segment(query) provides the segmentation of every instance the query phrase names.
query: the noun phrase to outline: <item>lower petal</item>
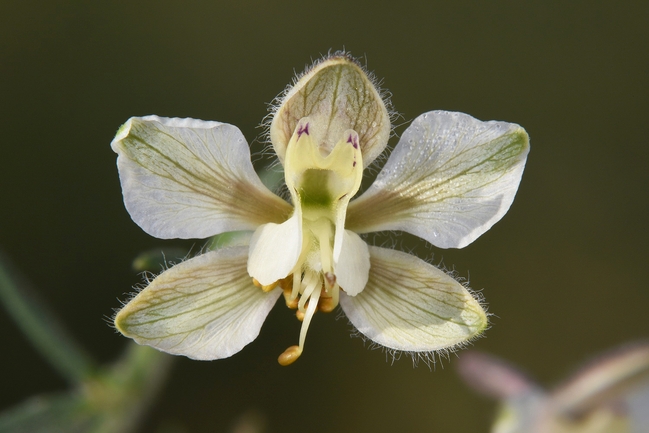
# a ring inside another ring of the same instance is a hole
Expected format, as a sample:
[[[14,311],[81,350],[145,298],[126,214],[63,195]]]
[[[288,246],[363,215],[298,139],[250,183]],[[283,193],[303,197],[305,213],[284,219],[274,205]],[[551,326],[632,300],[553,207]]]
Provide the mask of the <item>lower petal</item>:
[[[248,247],[232,247],[209,252],[181,263],[162,273],[124,307],[115,317],[115,325],[120,332],[140,344],[148,345],[165,352],[182,355],[199,360],[209,360],[225,358],[238,352],[257,337],[267,315],[281,293],[279,288],[267,294],[253,285],[246,270]]]
[[[250,256],[248,262],[248,271],[250,275],[263,285],[269,285],[287,276],[296,265],[302,250],[302,216],[298,205],[292,217],[281,224],[268,223],[259,227],[252,237],[250,245]]]
[[[355,233],[348,230],[344,230],[340,255],[336,264],[335,271],[337,281],[340,287],[350,296],[355,296],[363,290],[367,284],[370,267],[370,255],[368,249],[368,245]]]
[[[360,332],[373,341],[391,349],[415,352],[433,351],[452,347],[465,342],[479,335],[487,326],[487,315],[479,303],[464,286],[439,269],[412,255],[394,250],[369,246],[371,269],[368,282],[364,290],[354,297],[341,293],[340,302],[342,308],[352,323]]]

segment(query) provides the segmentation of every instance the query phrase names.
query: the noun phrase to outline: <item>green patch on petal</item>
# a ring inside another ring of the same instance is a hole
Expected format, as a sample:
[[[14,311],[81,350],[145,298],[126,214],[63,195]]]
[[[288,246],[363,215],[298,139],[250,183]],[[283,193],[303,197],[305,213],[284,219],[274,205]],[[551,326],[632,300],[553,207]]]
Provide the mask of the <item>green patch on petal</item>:
[[[292,196],[294,204],[301,207],[305,218],[313,220],[325,216],[335,223],[337,211],[345,211],[349,201],[358,190],[362,179],[362,154],[359,147],[358,134],[352,130],[342,131],[335,146],[330,151],[320,148],[312,134],[316,122],[310,118],[300,119],[287,150],[285,164],[285,173],[286,183]]]
[[[327,187],[332,173],[328,170],[308,169],[302,175],[298,191],[301,201],[303,207],[330,207],[334,200],[331,190]]]

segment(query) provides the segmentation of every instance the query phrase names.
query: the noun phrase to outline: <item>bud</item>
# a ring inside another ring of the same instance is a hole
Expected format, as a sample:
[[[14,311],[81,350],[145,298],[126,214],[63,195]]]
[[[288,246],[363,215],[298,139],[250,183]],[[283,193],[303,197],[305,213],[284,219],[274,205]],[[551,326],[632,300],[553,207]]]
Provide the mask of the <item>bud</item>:
[[[317,63],[299,78],[295,85],[289,88],[280,99],[270,126],[270,138],[276,153],[283,165],[288,144],[300,120],[306,117],[310,119],[309,133],[324,155],[328,155],[347,130],[353,130],[358,134],[364,167],[368,166],[385,148],[390,134],[390,120],[386,105],[374,84],[365,71],[352,59],[343,55],[334,55]]]

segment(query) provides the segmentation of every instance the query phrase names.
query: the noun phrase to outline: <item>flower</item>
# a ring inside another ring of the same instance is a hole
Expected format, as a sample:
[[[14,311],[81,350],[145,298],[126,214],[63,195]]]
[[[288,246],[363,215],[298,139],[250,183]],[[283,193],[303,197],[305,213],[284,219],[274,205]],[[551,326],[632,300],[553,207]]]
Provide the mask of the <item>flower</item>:
[[[646,432],[649,422],[649,341],[638,341],[623,345],[598,355],[566,380],[549,390],[545,389],[515,367],[505,361],[485,353],[469,352],[459,358],[458,371],[463,380],[476,391],[499,400],[500,408],[490,431],[494,433],[609,433]]]
[[[482,122],[465,114],[435,110],[417,117],[405,131],[373,184],[357,199],[350,201],[360,188],[364,169],[385,150],[391,130],[389,110],[372,80],[354,60],[343,54],[330,56],[315,64],[278,98],[269,127],[270,141],[283,167],[292,205],[265,188],[252,167],[249,148],[240,129],[225,123],[151,116],[129,119],[119,130],[111,145],[115,151],[126,208],[135,222],[149,234],[159,238],[205,238],[228,231],[253,230],[249,245],[217,249],[189,259],[163,272],[116,314],[115,326],[123,335],[163,351],[203,360],[230,357],[256,338],[269,311],[283,293],[288,307],[295,308],[302,323],[298,346],[289,347],[279,358],[280,365],[288,365],[301,355],[311,319],[317,310],[331,312],[339,303],[353,325],[368,339],[391,350],[426,353],[458,346],[480,334],[487,327],[487,313],[467,289],[446,273],[409,253],[368,245],[358,234],[387,230],[407,231],[441,248],[461,248],[473,241],[507,213],[519,185],[529,147],[527,134],[520,126],[502,122]]]

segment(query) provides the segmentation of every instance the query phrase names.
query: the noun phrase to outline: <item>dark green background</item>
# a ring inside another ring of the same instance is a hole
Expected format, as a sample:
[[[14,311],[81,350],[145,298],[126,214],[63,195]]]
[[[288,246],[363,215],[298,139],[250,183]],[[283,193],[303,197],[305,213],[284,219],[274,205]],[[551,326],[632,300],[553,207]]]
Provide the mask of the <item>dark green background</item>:
[[[429,1],[337,1],[140,2],[4,1],[0,3],[0,123],[2,130],[0,181],[0,245],[29,277],[76,337],[104,363],[116,358],[128,342],[104,322],[139,277],[129,268],[133,256],[146,249],[193,244],[151,238],[132,222],[124,208],[113,153],[108,146],[117,128],[130,116],[152,114],[217,120],[237,125],[251,142],[262,130],[257,128],[270,102],[305,65],[330,49],[345,48],[363,60],[391,92],[395,109],[402,114],[396,132],[421,113],[432,109],[460,110],[483,120],[494,119],[520,123],[531,135],[531,151],[518,195],[509,213],[495,227],[465,249],[444,251],[419,243],[418,254],[454,268],[485,296],[493,313],[492,328],[473,347],[496,354],[523,366],[547,385],[558,380],[585,359],[609,347],[649,335],[648,199],[649,2],[581,1]],[[267,417],[269,431],[354,432],[430,431],[439,432],[486,432],[493,413],[493,404],[471,392],[455,375],[455,355],[431,372],[424,366],[414,369],[406,357],[393,364],[381,351],[369,351],[358,338],[350,338],[350,325],[332,315],[317,315],[310,329],[304,356],[290,368],[279,367],[275,358],[298,338],[299,323],[278,303],[255,342],[230,359],[211,362],[179,360],[146,426],[149,432],[166,425],[185,425],[190,432],[224,431],[236,417],[252,408]],[[5,313],[1,313],[0,409],[38,393],[63,389],[65,384],[23,338]],[[404,248],[413,248],[412,238],[402,236]]]

